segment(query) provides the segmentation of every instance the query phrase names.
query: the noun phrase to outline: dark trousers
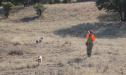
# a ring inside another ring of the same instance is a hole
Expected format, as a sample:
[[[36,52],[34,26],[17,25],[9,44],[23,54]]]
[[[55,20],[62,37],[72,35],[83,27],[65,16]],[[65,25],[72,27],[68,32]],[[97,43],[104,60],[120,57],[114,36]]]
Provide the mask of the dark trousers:
[[[88,42],[87,45],[87,56],[90,57],[91,57],[92,50],[93,46],[93,42]]]

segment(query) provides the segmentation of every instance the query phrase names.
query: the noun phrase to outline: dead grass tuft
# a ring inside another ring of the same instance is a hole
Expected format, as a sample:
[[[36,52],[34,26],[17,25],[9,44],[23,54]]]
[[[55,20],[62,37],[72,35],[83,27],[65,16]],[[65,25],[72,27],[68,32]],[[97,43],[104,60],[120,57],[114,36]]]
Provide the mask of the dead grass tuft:
[[[24,54],[23,51],[19,50],[13,50],[9,52],[8,55],[16,55],[20,56]]]

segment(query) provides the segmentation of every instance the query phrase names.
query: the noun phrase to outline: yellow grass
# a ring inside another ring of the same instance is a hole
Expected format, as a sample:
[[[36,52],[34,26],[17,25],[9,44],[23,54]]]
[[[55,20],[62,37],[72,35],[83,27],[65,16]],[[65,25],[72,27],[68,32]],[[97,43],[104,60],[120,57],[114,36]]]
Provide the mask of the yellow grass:
[[[47,8],[43,14],[44,17],[38,18],[40,19],[31,20],[35,15],[34,9],[32,7],[28,7],[23,9],[19,12],[11,13],[10,19],[2,20],[1,19],[0,26],[0,75],[55,75],[125,75],[126,73],[126,67],[125,63],[126,63],[125,57],[126,51],[125,52],[126,46],[126,41],[125,43],[126,38],[122,36],[125,35],[125,23],[122,23],[118,22],[118,16],[113,18],[106,15],[108,15],[112,16],[112,14],[108,14],[104,11],[99,11],[96,7],[94,2],[87,2],[83,3],[62,4],[46,5],[45,5]],[[94,26],[94,30],[98,33],[103,33],[98,35],[100,35],[101,36],[96,35],[97,38],[93,49],[92,57],[88,58],[86,55],[86,51],[85,40],[84,36],[88,29],[93,26]],[[23,53],[23,55],[8,55],[9,52],[14,50],[15,51],[21,50]],[[40,66],[37,66],[36,57],[40,55],[43,56],[43,61]],[[36,43],[36,40],[41,39],[39,38],[43,37],[42,43]],[[110,31],[110,32],[112,36],[106,36],[103,34],[110,34],[106,31]],[[111,33],[113,32],[119,36],[117,36]],[[122,25],[120,28],[117,26]],[[63,37],[62,35],[67,35]],[[111,29],[108,28],[113,28]]]

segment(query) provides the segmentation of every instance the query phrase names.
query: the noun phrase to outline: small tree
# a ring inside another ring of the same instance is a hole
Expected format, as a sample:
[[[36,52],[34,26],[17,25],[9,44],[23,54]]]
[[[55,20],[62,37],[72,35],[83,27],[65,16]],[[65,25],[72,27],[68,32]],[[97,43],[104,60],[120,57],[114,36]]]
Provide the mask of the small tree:
[[[7,19],[10,13],[11,8],[14,6],[11,2],[3,2],[2,4],[4,11],[4,15]]]
[[[23,4],[24,0],[9,0],[15,5]]]
[[[1,5],[3,0],[0,0],[0,7]]]
[[[42,16],[42,14],[46,8],[45,8],[43,4],[37,3],[34,5],[33,6],[34,10],[35,8],[36,13],[38,16],[38,17]]]
[[[61,3],[61,0],[55,0],[55,3]]]

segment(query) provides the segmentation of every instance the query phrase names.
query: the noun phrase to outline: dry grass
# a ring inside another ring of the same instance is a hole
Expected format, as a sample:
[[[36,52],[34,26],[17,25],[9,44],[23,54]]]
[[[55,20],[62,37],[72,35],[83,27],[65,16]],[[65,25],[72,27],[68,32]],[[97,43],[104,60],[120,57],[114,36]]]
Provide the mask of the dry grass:
[[[25,8],[26,9],[21,9],[20,12],[15,13],[11,14],[10,19],[0,21],[0,35],[1,33],[0,40],[0,75],[125,75],[126,73],[126,61],[125,57],[126,51],[125,52],[126,47],[125,46],[126,44],[125,40],[126,40],[125,36],[126,28],[125,23],[114,22],[117,21],[117,18],[115,19],[108,17],[104,16],[107,14],[103,11],[98,11],[96,7],[94,2],[87,2],[85,3],[80,3],[74,4],[76,3],[68,4],[62,4],[46,5],[47,9],[44,13],[44,18],[34,19],[36,20],[31,20],[35,15],[35,13],[31,7]],[[92,29],[92,26],[95,31],[96,31],[97,37],[93,51],[92,57],[90,58],[87,57],[86,54],[85,39],[83,38],[88,29]],[[38,66],[36,61],[36,57],[41,56],[39,55],[43,56],[43,60],[42,65]],[[42,43],[36,44],[36,40],[37,40],[42,37],[43,37],[43,39]],[[23,17],[29,19],[26,21],[22,21]],[[60,34],[56,34],[56,32],[60,32]],[[30,13],[27,11],[31,11]],[[12,55],[8,55],[8,53],[10,54]]]
[[[23,55],[23,52],[20,50],[14,50],[12,51],[11,51],[7,54],[10,55],[20,55],[18,56]]]

